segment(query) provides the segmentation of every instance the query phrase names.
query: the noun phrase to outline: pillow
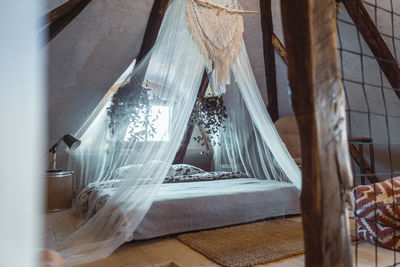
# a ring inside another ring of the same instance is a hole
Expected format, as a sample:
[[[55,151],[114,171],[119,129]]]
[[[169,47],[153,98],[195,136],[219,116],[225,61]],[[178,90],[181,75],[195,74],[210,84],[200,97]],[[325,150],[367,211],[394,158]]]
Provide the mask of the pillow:
[[[188,175],[184,175],[168,176],[165,178],[164,183],[171,183],[190,182],[204,181],[221,180],[229,179],[244,178],[249,178],[247,175],[241,172],[230,172],[222,171],[220,172],[206,172]]]
[[[394,208],[394,214],[393,211],[393,199],[397,204],[400,200],[400,176],[393,179],[394,191],[393,188],[391,179],[388,179],[382,182],[370,185],[361,185],[354,188],[351,195],[356,204],[356,212],[354,214],[356,218],[358,217],[373,221],[375,222],[375,209],[376,211],[376,222],[385,226],[396,227],[400,227],[400,206],[396,204]],[[395,192],[393,197],[393,191]]]
[[[167,174],[167,176],[176,176],[189,175],[201,173],[205,173],[205,171],[197,167],[191,165],[185,164],[176,164],[171,166]]]
[[[114,171],[112,175],[112,179],[115,180],[120,179],[126,176],[138,171],[140,169],[141,165],[125,165],[127,166],[120,167],[114,170]]]
[[[396,229],[392,227],[373,222],[362,218],[357,219],[358,226],[357,231],[357,236],[362,240],[368,241],[379,246],[389,249],[400,251],[400,243],[396,241],[400,239],[400,235]]]
[[[123,166],[118,168],[113,171],[112,175],[112,179],[119,179],[123,178],[127,176],[132,176],[137,173],[141,170],[153,169],[158,168],[168,168],[170,164],[167,164],[163,161],[155,160],[153,160],[149,162],[144,164],[128,165]]]

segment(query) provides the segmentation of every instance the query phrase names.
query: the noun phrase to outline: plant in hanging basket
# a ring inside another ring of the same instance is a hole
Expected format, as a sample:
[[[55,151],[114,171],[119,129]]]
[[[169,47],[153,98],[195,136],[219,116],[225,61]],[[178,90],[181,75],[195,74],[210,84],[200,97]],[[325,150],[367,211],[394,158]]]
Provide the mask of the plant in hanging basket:
[[[134,142],[140,140],[144,140],[155,135],[156,131],[154,123],[157,117],[155,114],[150,114],[153,112],[149,93],[147,89],[142,87],[139,83],[133,80],[122,85],[113,96],[110,105],[107,109],[107,113],[109,117],[109,128],[113,135],[117,135],[117,140],[122,141]]]
[[[220,129],[225,130],[225,126],[223,126],[223,123],[228,116],[226,112],[226,108],[224,104],[222,96],[206,96],[198,98],[192,111],[190,122],[193,125],[198,125],[200,129],[203,133],[202,136],[198,136],[192,137],[195,141],[203,146],[208,150],[209,148],[208,144],[215,145],[219,144],[220,135]]]

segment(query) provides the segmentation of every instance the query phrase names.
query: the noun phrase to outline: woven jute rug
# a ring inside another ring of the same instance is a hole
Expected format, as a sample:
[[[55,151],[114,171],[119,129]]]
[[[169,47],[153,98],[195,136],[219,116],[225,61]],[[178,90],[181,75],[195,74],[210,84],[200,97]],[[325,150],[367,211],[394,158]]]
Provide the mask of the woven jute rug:
[[[280,219],[222,228],[178,235],[177,239],[205,256],[211,260],[223,266],[234,267],[251,266],[276,261],[298,255],[304,254],[302,223],[287,219]],[[355,242],[355,230],[354,221],[350,219],[350,227],[351,241]]]
[[[218,229],[178,235],[179,240],[200,253],[219,264],[230,267],[249,266],[275,261],[304,253],[303,236],[301,223],[286,219],[267,221]]]

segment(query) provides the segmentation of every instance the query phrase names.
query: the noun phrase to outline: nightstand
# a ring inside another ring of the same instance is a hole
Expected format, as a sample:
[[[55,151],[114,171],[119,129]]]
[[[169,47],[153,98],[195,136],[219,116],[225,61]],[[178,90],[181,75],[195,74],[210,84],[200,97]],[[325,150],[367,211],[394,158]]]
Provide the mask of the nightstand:
[[[47,194],[46,211],[58,211],[70,208],[72,205],[72,176],[74,172],[69,170],[46,170],[46,188]]]

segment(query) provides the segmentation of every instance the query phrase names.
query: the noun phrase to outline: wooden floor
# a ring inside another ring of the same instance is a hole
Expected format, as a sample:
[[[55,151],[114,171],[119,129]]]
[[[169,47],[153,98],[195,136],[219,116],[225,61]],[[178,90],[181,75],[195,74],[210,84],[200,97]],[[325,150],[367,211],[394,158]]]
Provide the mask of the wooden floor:
[[[176,239],[177,238],[163,238],[147,241],[129,243],[125,244],[118,249],[108,258],[92,263],[81,265],[78,267],[117,267],[121,266],[128,267],[193,267],[202,266],[213,267],[219,265],[209,260],[202,255],[193,250]],[[77,220],[73,215],[71,210],[46,214],[46,234],[43,241],[47,248],[54,248],[56,244],[62,240],[74,230],[71,226],[77,224]],[[375,247],[369,243],[363,242],[358,245],[358,266],[375,266]],[[266,266],[270,267],[277,266],[283,267],[304,266],[304,255],[302,255],[277,262],[256,266]],[[393,265],[393,251],[385,249],[379,248],[377,253],[378,255],[378,266],[388,266]],[[300,217],[297,217],[292,219],[300,222]],[[400,256],[397,252],[397,259],[400,260]]]

